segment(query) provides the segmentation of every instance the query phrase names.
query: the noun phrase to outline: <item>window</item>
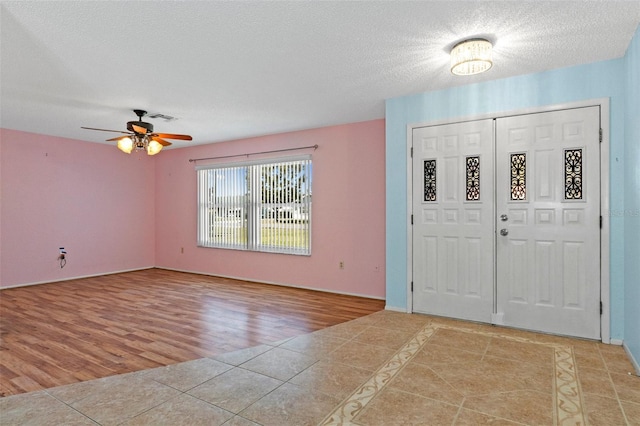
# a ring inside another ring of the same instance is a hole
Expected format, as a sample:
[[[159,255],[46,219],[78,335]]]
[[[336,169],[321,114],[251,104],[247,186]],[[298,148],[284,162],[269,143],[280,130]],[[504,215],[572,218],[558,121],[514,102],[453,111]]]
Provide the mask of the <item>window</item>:
[[[436,178],[436,160],[435,159],[431,160],[424,160],[424,201],[436,201],[437,197]]]
[[[197,166],[198,194],[198,246],[208,247],[307,255],[311,254],[312,161],[310,156],[305,156],[276,161],[247,163],[228,165]]]
[[[510,154],[511,170],[510,178],[511,182],[511,200],[526,200],[526,153],[517,153],[513,154]]]
[[[466,201],[480,201],[480,156],[470,156],[466,158]]]
[[[565,200],[582,200],[583,196],[583,156],[582,149],[569,149],[564,150],[565,172]]]

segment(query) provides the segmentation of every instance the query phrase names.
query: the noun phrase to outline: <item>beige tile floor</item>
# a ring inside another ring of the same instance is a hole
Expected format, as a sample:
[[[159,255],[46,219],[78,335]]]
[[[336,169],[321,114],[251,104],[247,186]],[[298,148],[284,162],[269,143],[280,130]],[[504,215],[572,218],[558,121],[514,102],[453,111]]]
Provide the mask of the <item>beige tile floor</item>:
[[[5,425],[295,425],[584,425],[640,425],[640,377],[635,375],[622,347],[426,316],[384,311],[323,330],[284,341],[165,367],[85,382],[0,399],[0,424]]]

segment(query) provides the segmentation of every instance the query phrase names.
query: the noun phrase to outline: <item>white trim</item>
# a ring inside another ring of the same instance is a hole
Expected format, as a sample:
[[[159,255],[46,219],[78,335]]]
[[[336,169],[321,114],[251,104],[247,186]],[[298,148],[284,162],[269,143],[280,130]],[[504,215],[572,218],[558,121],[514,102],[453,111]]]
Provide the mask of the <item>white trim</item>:
[[[79,276],[75,276],[52,280],[35,282],[19,284],[7,286],[0,287],[0,291],[1,290],[12,288],[17,288],[38,285],[47,284],[80,279],[97,277],[137,271],[150,269],[154,269],[154,266],[148,266],[146,267],[136,268],[116,271],[100,273]]]
[[[608,344],[616,346],[622,346],[623,344],[623,340],[619,339],[610,339],[609,343]]]
[[[635,374],[639,376],[640,376],[640,365],[636,359],[634,357],[631,350],[628,347],[624,341],[622,345],[635,370]]]
[[[407,124],[407,209],[408,213],[407,226],[407,312],[412,312],[413,300],[411,289],[411,284],[413,272],[413,260],[412,243],[413,235],[410,216],[413,212],[412,176],[413,168],[410,152],[413,145],[413,130],[417,128],[489,119],[496,119],[520,115],[524,115],[596,106],[600,107],[600,126],[603,131],[603,139],[600,145],[600,210],[603,220],[600,236],[601,270],[600,284],[601,300],[603,308],[601,318],[601,339],[603,343],[613,343],[610,337],[611,318],[610,307],[610,219],[605,213],[610,210],[610,168],[609,164],[610,148],[610,98],[597,98],[588,100],[536,107],[452,118],[412,124]]]
[[[521,115],[525,115],[558,111],[563,110],[589,107],[594,106],[604,106],[609,107],[609,98],[597,98],[588,100],[572,102],[520,109],[495,112],[469,116],[465,116],[410,124],[406,126],[410,130],[418,128],[444,125],[489,119],[497,119]],[[610,118],[607,115],[607,123]]]
[[[397,307],[386,305],[385,308],[385,310],[394,312],[407,313],[407,311],[406,309],[401,307]]]
[[[414,127],[407,125],[407,150],[406,154],[407,162],[407,210],[408,214],[407,221],[407,275],[408,280],[406,284],[407,298],[407,304],[405,308],[406,313],[413,313],[413,294],[411,289],[413,278],[413,227],[411,221],[411,216],[413,213],[413,160],[412,156],[413,140],[413,133]]]
[[[603,343],[610,343],[611,339],[611,317],[610,284],[610,215],[604,213],[610,211],[610,105],[609,98],[596,99],[601,109],[600,114],[602,133],[602,142],[600,145],[600,213],[602,217],[602,227],[600,235],[601,265],[601,301],[602,305],[601,326],[601,338]]]
[[[261,284],[273,285],[277,286],[301,289],[321,292],[341,295],[358,297],[377,300],[385,300],[385,297],[377,297],[368,295],[324,289],[319,288],[302,286],[269,281],[259,280],[227,275],[216,274],[205,272],[172,268],[156,266],[155,269],[159,269],[208,276],[237,280]]]

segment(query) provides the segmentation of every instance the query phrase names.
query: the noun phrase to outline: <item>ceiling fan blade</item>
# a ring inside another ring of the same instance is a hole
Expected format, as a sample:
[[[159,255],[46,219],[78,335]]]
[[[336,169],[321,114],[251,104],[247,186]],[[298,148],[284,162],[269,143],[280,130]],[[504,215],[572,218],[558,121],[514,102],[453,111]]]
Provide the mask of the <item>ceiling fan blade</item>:
[[[94,130],[98,131],[113,132],[126,134],[130,134],[129,132],[113,130],[104,129],[85,127],[80,127],[83,129]]]
[[[164,146],[168,146],[172,144],[172,143],[160,138],[156,136],[152,136],[151,139],[158,142],[159,143]]]
[[[135,132],[139,134],[143,134],[143,135],[147,133],[147,129],[144,127],[133,124],[132,123],[132,127]]]
[[[122,136],[118,137],[105,140],[107,141],[117,141],[128,137],[130,136]]]
[[[192,137],[188,135],[175,134],[161,133],[153,133],[152,136],[157,137],[169,139],[188,140],[192,140]]]

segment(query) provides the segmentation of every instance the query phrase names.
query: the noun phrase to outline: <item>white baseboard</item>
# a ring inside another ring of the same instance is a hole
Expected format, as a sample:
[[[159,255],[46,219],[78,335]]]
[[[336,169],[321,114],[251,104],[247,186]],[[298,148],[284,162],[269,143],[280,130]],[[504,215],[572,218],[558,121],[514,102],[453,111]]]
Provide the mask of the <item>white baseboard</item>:
[[[103,276],[116,274],[143,270],[150,269],[154,268],[154,265],[145,267],[130,269],[115,271],[92,274],[79,276],[73,276],[59,279],[27,283],[20,284],[2,287],[0,287],[0,290],[12,288],[16,288],[37,285],[53,283],[73,280]]]
[[[411,313],[405,308],[401,307],[397,307],[386,305],[385,308],[385,310],[396,312],[407,313]]]
[[[138,268],[100,273],[80,276],[76,276],[53,280],[20,284],[6,287],[1,287],[0,290],[5,289],[29,286],[60,282],[78,279],[89,278],[116,274],[143,270],[150,269],[161,269],[179,272],[189,273],[208,276],[239,280],[263,284],[267,284],[293,288],[297,288],[342,295],[359,297],[377,300],[386,300],[382,297],[377,297],[355,293],[337,291],[311,287],[307,287],[275,282],[257,280],[253,279],[249,279],[242,277],[231,276],[207,273],[203,272],[163,267],[149,266]],[[405,312],[403,309],[399,311]]]
[[[622,345],[633,366],[635,370],[635,374],[640,377],[640,365],[636,359],[634,357],[632,353],[626,344],[623,341]]]
[[[318,288],[275,282],[252,279],[242,277],[232,276],[196,271],[155,266],[157,267],[154,268],[201,275],[207,276],[224,278],[245,281],[263,284],[275,285],[284,287],[297,288],[328,293],[372,299],[377,300],[385,300],[385,298],[355,293],[337,291]]]
[[[612,345],[621,346],[623,345],[623,340],[619,339],[610,339],[610,341],[608,343]]]

